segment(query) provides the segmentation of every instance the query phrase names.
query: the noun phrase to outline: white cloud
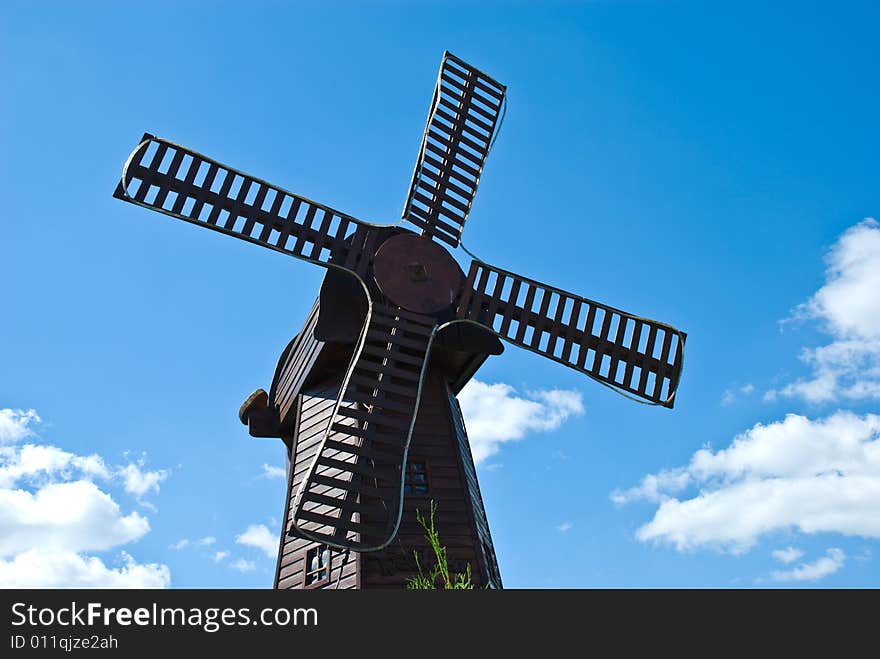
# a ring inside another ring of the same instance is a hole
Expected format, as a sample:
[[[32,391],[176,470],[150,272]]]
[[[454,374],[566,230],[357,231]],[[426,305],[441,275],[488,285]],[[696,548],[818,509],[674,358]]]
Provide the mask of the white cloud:
[[[729,406],[733,404],[741,397],[748,397],[754,392],[755,388],[753,384],[749,383],[741,386],[728,388],[723,393],[721,399],[721,404],[724,406]]]
[[[573,528],[573,524],[569,521],[565,521],[556,527],[558,531],[564,533],[568,531]]]
[[[800,357],[812,370],[811,376],[797,380],[778,390],[768,391],[764,399],[773,400],[779,397],[799,397],[814,403],[823,403],[841,399],[880,399],[880,288],[880,224],[869,218],[845,231],[827,254],[826,282],[810,299],[795,310],[794,319],[817,320],[833,339],[830,344],[815,348],[805,348]]]
[[[242,533],[235,537],[235,541],[237,544],[254,547],[264,552],[270,558],[275,558],[278,552],[279,542],[278,538],[263,524],[251,525]]]
[[[771,578],[776,581],[783,582],[813,582],[835,573],[841,569],[844,565],[846,557],[843,551],[837,548],[829,548],[824,556],[811,563],[802,563],[793,569],[785,571],[775,571],[771,573]]]
[[[134,495],[140,500],[146,493],[159,493],[159,484],[169,476],[168,470],[150,471],[142,469],[144,460],[113,468],[109,467],[101,456],[94,454],[83,456],[72,453],[51,445],[27,443],[23,445],[12,445],[0,446],[0,488],[10,488],[21,481],[36,484],[77,478],[109,480],[115,478],[120,479],[126,492]],[[32,410],[26,415],[21,415],[17,418],[26,420],[27,424],[20,424],[12,430],[8,423],[4,431],[7,437],[19,437],[33,436],[33,431],[28,427],[26,433],[20,430],[29,424],[40,419]],[[0,410],[0,418],[9,419],[13,410]]]
[[[708,446],[696,452],[687,466],[646,476],[637,487],[610,495],[617,504],[639,499],[660,503],[652,520],[637,530],[638,540],[671,544],[681,551],[709,546],[739,554],[750,549],[762,535],[791,528],[807,533],[829,532],[880,539],[880,416],[838,412],[826,418],[815,420],[791,414],[782,421],[757,425],[734,439],[729,447],[714,453]],[[689,489],[697,489],[691,497],[674,498]]]
[[[7,488],[22,480],[57,478],[69,479],[76,473],[90,477],[109,478],[110,473],[102,458],[96,455],[80,456],[65,451],[53,446],[26,444],[22,446],[12,446],[0,447],[0,487]]]
[[[238,559],[230,563],[230,567],[243,573],[252,571],[256,569],[256,564],[252,561],[247,560],[243,559]]]
[[[478,463],[497,453],[503,443],[523,439],[529,432],[543,432],[555,430],[570,417],[583,414],[584,410],[580,392],[567,390],[542,390],[529,393],[527,397],[519,396],[514,388],[504,383],[487,384],[477,380],[471,380],[464,388],[458,397],[465,420],[474,460]]]
[[[814,419],[792,413],[773,423],[759,423],[733,439],[726,448],[715,451],[708,445],[695,452],[687,464],[646,475],[635,487],[610,493],[617,505],[641,499],[657,505],[652,519],[637,529],[636,536],[641,541],[671,545],[680,551],[710,548],[736,553],[746,552],[766,536],[794,531],[807,534],[830,533],[872,539],[880,539],[880,416],[842,411]],[[811,375],[764,394],[766,401],[795,396],[811,402],[880,398],[880,225],[869,218],[846,231],[827,254],[826,282],[810,300],[795,310],[794,318],[819,321],[832,338],[827,345],[803,350],[801,359],[813,369]],[[847,556],[834,547],[821,559],[772,573],[772,579],[784,582],[816,580],[842,569]],[[772,551],[774,559],[790,566],[804,556],[800,549],[792,547]],[[752,384],[726,391],[721,402],[728,404],[754,391]]]
[[[774,559],[787,565],[797,560],[802,557],[804,552],[800,549],[792,547],[776,550],[771,553]]]
[[[40,423],[41,420],[34,409],[26,410],[16,410],[5,408],[7,409],[0,409],[0,443],[13,443],[31,435],[33,432],[29,426],[33,423]]]
[[[139,540],[151,529],[147,518],[136,512],[125,514],[111,495],[95,484],[95,478],[114,483],[118,470],[109,468],[99,455],[80,456],[53,446],[31,443],[17,445],[23,438],[36,438],[33,426],[41,421],[36,411],[0,410],[0,460],[0,583],[9,586],[32,587],[165,587],[171,582],[167,566],[140,563],[123,551],[121,567],[108,567],[101,558],[83,553],[105,551]]]
[[[179,551],[191,546],[196,546],[207,547],[216,543],[216,538],[212,536],[207,536],[193,541],[187,538],[183,538],[169,546],[173,550]]]
[[[75,551],[104,550],[139,539],[149,531],[148,520],[135,512],[123,516],[118,504],[107,493],[102,491],[92,482],[82,480],[68,483],[51,483],[33,493],[23,490],[0,489],[0,557],[5,557],[34,548]]]
[[[826,284],[800,309],[804,316],[826,320],[830,330],[837,335],[880,339],[880,305],[877,300],[877,292],[880,288],[880,225],[871,217],[845,231],[827,255]]]
[[[219,563],[225,560],[231,553],[227,551],[217,551],[213,556],[214,562]]]
[[[857,562],[861,563],[865,563],[871,559],[872,553],[870,549],[865,546],[859,553],[852,556]]]
[[[653,502],[658,502],[670,498],[671,494],[684,490],[691,482],[691,474],[685,469],[663,470],[656,474],[649,474],[644,477],[639,485],[625,490],[615,490],[611,495],[612,501],[619,506],[637,500],[645,500]]]
[[[122,566],[114,568],[106,566],[100,558],[80,555],[72,551],[31,549],[16,555],[9,561],[0,559],[0,588],[168,588],[171,582],[169,567],[158,564],[139,564],[127,552],[122,552]]]
[[[150,471],[142,469],[144,465],[143,461],[139,461],[138,464],[131,463],[120,469],[118,473],[123,479],[125,491],[140,499],[150,492],[158,494],[161,482],[167,479],[169,474],[167,470]]]
[[[287,473],[285,469],[275,466],[269,465],[264,463],[262,466],[263,473],[261,474],[261,478],[276,479],[287,479]]]

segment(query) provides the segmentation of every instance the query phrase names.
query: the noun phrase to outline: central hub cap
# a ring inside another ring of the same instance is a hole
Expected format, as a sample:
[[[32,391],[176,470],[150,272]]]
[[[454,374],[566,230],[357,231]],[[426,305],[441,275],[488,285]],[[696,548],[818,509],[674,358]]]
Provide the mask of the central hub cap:
[[[427,271],[424,265],[415,261],[407,266],[411,281],[416,282],[428,281]]]
[[[409,233],[395,235],[385,241],[376,252],[373,262],[374,278],[381,292],[396,304],[410,311],[426,314],[436,313],[450,306],[454,301],[461,287],[464,276],[458,264],[445,248],[428,238]]]

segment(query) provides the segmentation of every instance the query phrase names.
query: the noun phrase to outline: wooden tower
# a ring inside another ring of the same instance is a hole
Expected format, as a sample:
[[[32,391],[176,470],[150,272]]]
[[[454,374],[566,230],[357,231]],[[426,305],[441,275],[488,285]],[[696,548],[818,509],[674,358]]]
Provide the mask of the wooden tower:
[[[445,52],[401,222],[391,225],[371,224],[231,168],[188,148],[146,133],[125,162],[116,198],[328,268],[318,300],[301,331],[282,355],[269,392],[259,389],[243,403],[239,416],[254,437],[280,437],[289,449],[288,494],[275,583],[278,588],[402,587],[414,569],[412,550],[424,545],[414,510],[427,513],[430,500],[437,504],[437,527],[454,571],[470,565],[476,585],[502,586],[462,416],[455,396],[488,356],[502,353],[500,338],[575,370],[627,396],[671,409],[682,369],[685,334],[670,325],[634,315],[472,258],[466,274],[448,248],[457,249],[485,164],[506,109],[506,87],[482,72]],[[545,239],[550,245],[560,234],[548,233]]]
[[[453,571],[463,573],[470,564],[474,585],[501,588],[501,579],[462,415],[455,396],[489,354],[500,354],[504,346],[488,332],[473,333],[469,349],[461,344],[461,337],[441,336],[432,352],[410,446],[404,480],[404,508],[400,529],[394,541],[382,551],[361,553],[342,550],[290,534],[290,508],[326,430],[354,344],[315,338],[320,312],[317,302],[304,326],[282,355],[268,398],[268,408],[278,408],[288,453],[287,495],[274,587],[279,588],[401,588],[416,572],[413,554],[414,549],[427,560],[431,557],[416,517],[416,508],[427,515],[431,500],[437,505],[436,523]],[[333,324],[338,331],[340,319]]]

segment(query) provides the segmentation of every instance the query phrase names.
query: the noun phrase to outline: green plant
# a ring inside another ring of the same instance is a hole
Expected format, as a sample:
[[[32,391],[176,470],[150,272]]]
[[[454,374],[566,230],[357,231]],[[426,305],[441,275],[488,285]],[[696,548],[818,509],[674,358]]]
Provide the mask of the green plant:
[[[436,529],[434,520],[436,509],[436,503],[431,499],[430,506],[430,515],[427,521],[417,508],[416,513],[417,520],[424,530],[427,539],[435,558],[435,563],[426,574],[423,569],[422,563],[417,550],[413,552],[419,575],[408,580],[406,589],[438,589],[437,582],[442,583],[442,589],[474,589],[470,564],[468,562],[465,573],[451,575],[448,567],[447,550],[440,542],[439,535]]]

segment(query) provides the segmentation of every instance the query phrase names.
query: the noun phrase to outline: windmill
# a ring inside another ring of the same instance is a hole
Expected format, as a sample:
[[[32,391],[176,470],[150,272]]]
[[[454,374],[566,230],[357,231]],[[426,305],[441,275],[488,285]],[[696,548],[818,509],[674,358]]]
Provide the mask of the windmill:
[[[288,490],[275,587],[355,587],[400,586],[412,570],[407,547],[420,544],[414,513],[429,497],[438,503],[438,529],[448,546],[452,569],[473,563],[476,584],[502,585],[464,425],[456,395],[488,356],[503,352],[499,338],[558,362],[639,401],[672,408],[681,371],[686,334],[666,324],[643,318],[473,259],[466,274],[447,249],[458,247],[487,157],[506,109],[506,87],[448,52],[443,57],[401,223],[389,225],[370,224],[236,170],[180,145],[145,134],[125,163],[114,197],[328,268],[318,298],[303,327],[282,354],[269,392],[259,389],[242,404],[240,417],[254,437],[281,437],[288,449]]]

